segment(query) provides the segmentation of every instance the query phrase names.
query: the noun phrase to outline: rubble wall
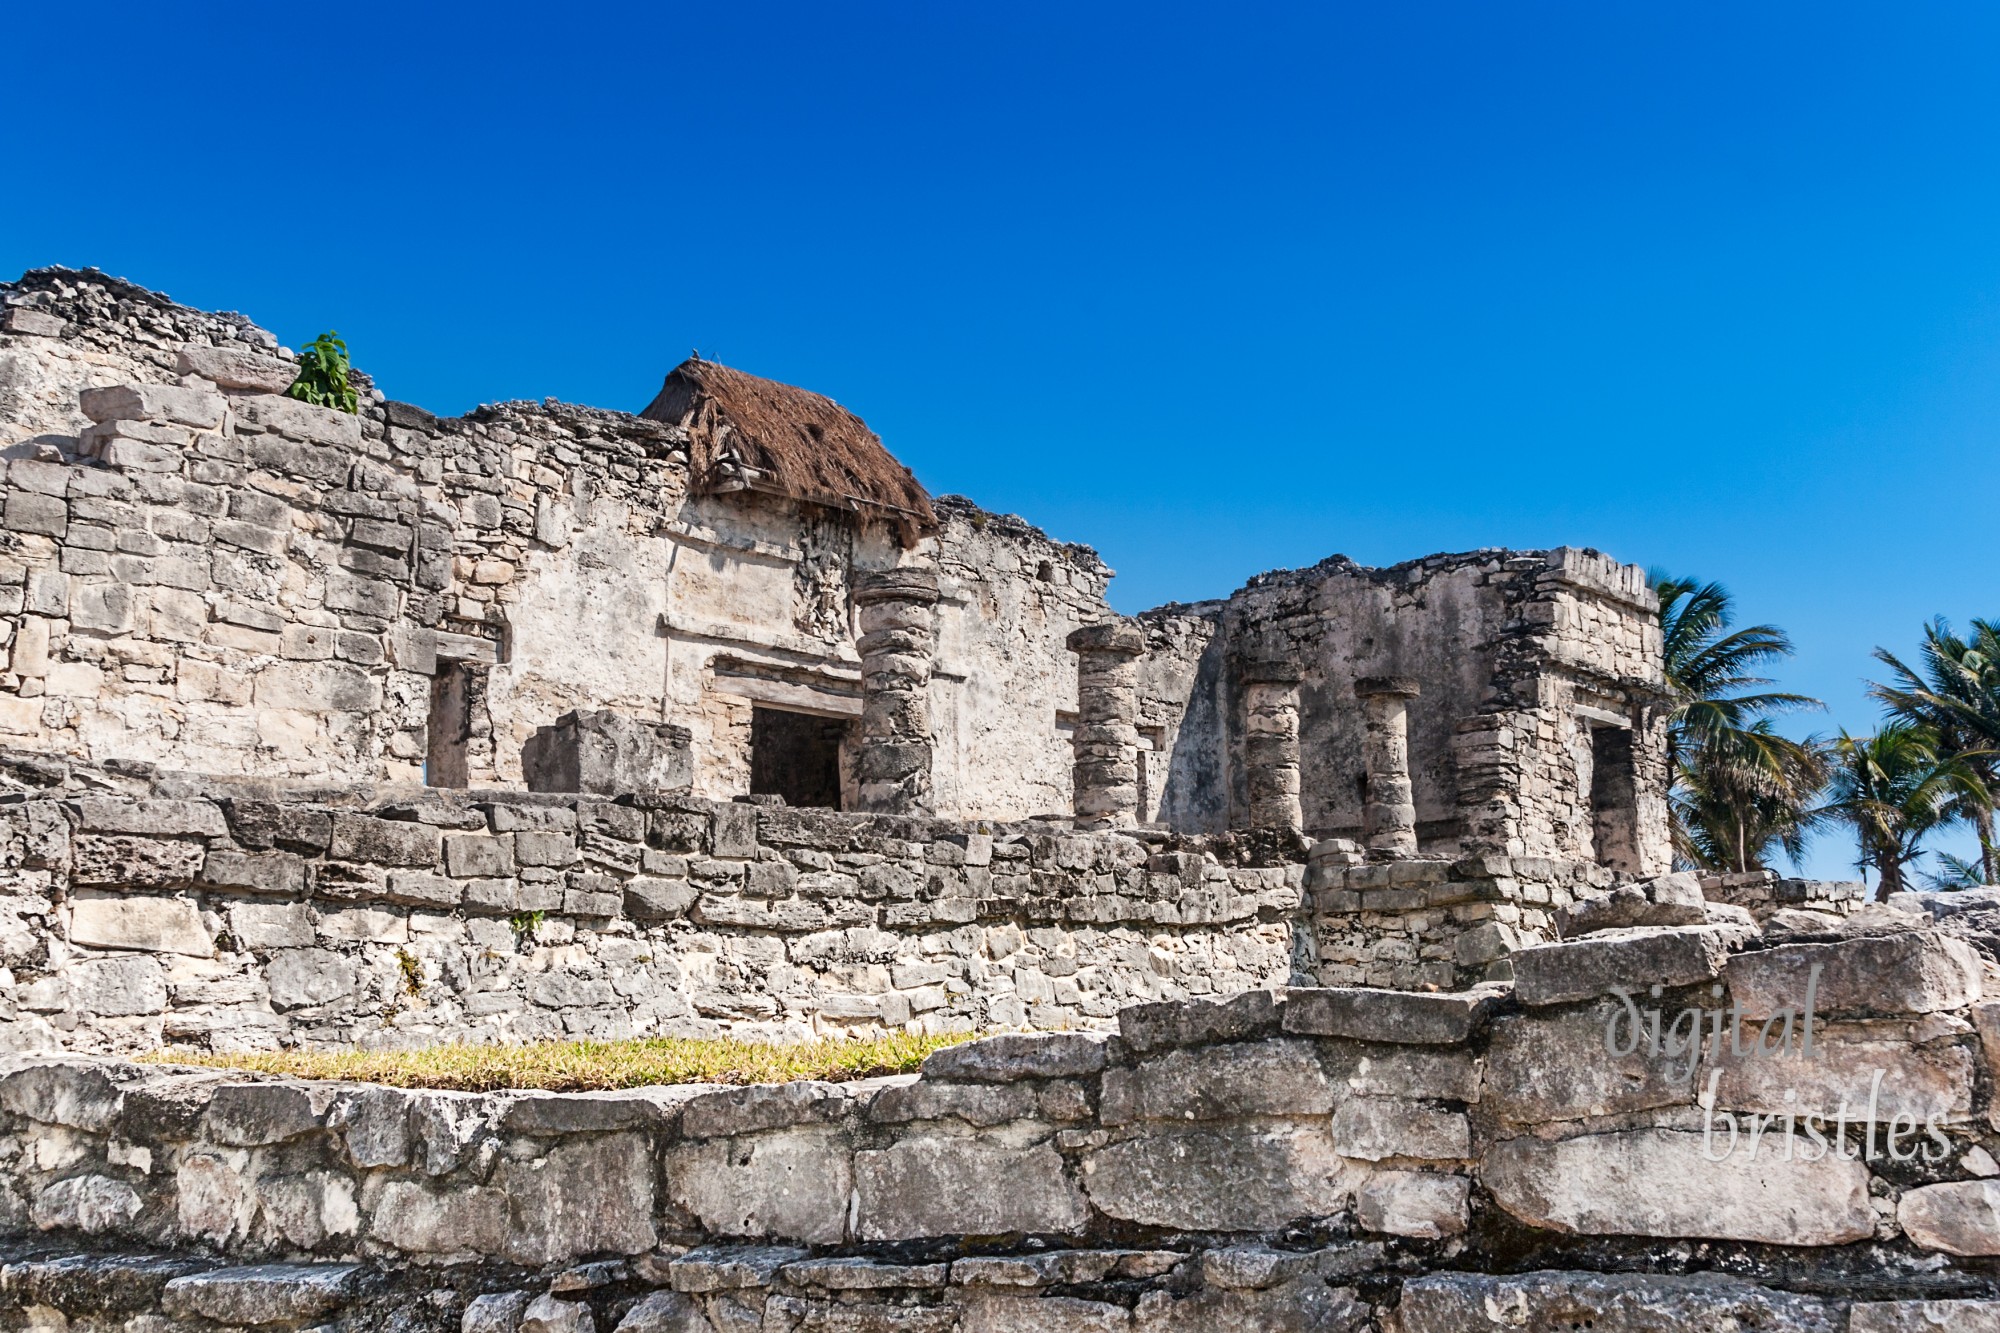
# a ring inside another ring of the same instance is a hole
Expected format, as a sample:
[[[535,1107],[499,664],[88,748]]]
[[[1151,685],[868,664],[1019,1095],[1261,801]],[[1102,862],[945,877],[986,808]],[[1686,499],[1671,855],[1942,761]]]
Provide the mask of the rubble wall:
[[[169,1044],[235,1050],[660,1034],[795,1037],[877,1031],[1106,1026],[1123,1004],[1190,995],[1225,994],[1290,983],[1302,937],[1302,864],[1248,865],[1197,842],[851,815],[667,796],[624,802],[499,792],[353,789],[277,797],[262,789],[167,779],[156,796],[50,795],[0,806],[0,1047],[139,1052]]]
[[[1983,964],[1966,944],[1919,928],[1772,948],[1705,926],[1602,934],[1520,953],[1516,983],[1456,995],[1313,988],[1125,1008],[1115,1034],[1006,1035],[936,1053],[917,1077],[735,1088],[679,1087],[584,1095],[422,1092],[59,1057],[9,1056],[0,1075],[0,1225],[15,1241],[156,1258],[124,1308],[222,1320],[260,1289],[287,1326],[367,1311],[385,1290],[432,1292],[440,1328],[551,1329],[1141,1330],[1590,1328],[1608,1333],[1739,1327],[1778,1333],[1990,1328],[2000,1312],[2000,1170],[1993,1080],[2000,1006],[1982,1000]],[[66,1272],[20,1261],[3,1271],[44,1310],[89,1311],[88,1258]],[[1675,1022],[1686,1007],[1732,1014],[1688,1053],[1649,1050],[1645,1014],[1627,1023],[1627,997]]]

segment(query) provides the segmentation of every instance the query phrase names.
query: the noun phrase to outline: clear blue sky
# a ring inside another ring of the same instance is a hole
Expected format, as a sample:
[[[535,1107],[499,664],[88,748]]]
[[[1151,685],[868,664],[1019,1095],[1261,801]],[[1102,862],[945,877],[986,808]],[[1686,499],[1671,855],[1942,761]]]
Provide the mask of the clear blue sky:
[[[1873,645],[1909,646],[1927,616],[2000,615],[1992,536],[2000,470],[2000,10],[1979,3],[1553,4],[1505,4],[477,6],[18,5],[0,19],[9,68],[0,269],[93,264],[202,306],[243,309],[293,344],[336,326],[388,393],[444,411],[540,395],[636,410],[688,349],[831,394],[860,412],[935,492],[960,491],[1104,552],[1120,609],[1226,594],[1254,572],[1342,553],[1380,564],[1450,548],[1579,544],[1727,582],[1748,617],[1783,624],[1800,645],[1785,684],[1829,700],[1824,726],[1870,727],[1862,686]],[[1836,874],[1846,849],[1829,845],[1812,865]]]

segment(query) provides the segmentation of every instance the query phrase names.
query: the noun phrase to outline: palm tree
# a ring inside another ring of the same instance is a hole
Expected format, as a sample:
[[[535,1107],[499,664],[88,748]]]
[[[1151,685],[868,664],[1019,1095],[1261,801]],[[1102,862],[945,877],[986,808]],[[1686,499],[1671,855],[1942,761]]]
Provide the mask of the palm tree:
[[[1872,737],[1854,738],[1843,731],[1833,745],[1834,765],[1828,788],[1827,815],[1854,828],[1859,844],[1858,866],[1878,873],[1881,898],[1906,888],[1905,868],[1924,854],[1923,842],[1933,833],[1962,817],[1967,791],[1985,792],[1976,774],[1969,773],[1960,759],[1942,751],[1937,737],[1925,727],[1893,720]]]
[[[1779,736],[1770,720],[1774,714],[1822,706],[1808,696],[1764,690],[1772,681],[1758,673],[1764,665],[1792,654],[1792,644],[1782,630],[1766,624],[1733,630],[1733,599],[1720,584],[1673,578],[1655,569],[1649,579],[1661,605],[1665,676],[1671,704],[1667,737],[1673,843],[1677,862],[1690,867],[1741,871],[1758,868],[1780,847],[1796,861],[1813,826],[1812,799],[1824,779],[1824,761],[1816,745]]]
[[[1894,672],[1894,684],[1871,684],[1870,691],[1895,717],[1931,729],[1943,754],[1957,758],[1960,772],[1974,781],[1959,794],[1961,811],[1973,824],[1980,842],[1982,874],[1986,883],[2000,883],[2000,847],[1996,847],[1993,794],[2000,789],[2000,622],[1974,619],[1970,636],[1959,638],[1941,616],[1926,627],[1918,667],[1910,666],[1879,647],[1874,656]]]
[[[1982,867],[1977,861],[1968,860],[1943,852],[1936,853],[1937,869],[1919,874],[1928,892],[1947,892],[1980,887],[1985,883]]]
[[[1780,850],[1795,863],[1802,858],[1806,841],[1825,819],[1813,800],[1826,781],[1824,753],[1814,743],[1793,741],[1777,734],[1769,719],[1761,719],[1744,728],[1711,734],[1695,747],[1684,747],[1668,793],[1677,858],[1683,865],[1732,873],[1762,869]]]

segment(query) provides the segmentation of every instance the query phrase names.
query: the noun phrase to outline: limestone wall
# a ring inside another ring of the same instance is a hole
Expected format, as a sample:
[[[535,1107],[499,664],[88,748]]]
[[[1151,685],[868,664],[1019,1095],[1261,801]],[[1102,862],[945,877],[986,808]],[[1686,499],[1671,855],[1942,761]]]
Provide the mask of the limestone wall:
[[[931,683],[932,716],[938,731],[934,780],[941,811],[1006,820],[1071,813],[1071,736],[1076,711],[1077,663],[1063,642],[1071,630],[1112,616],[1103,597],[1112,573],[1088,546],[1054,541],[1016,516],[991,514],[958,497],[946,496],[936,502],[941,525],[935,553],[946,596],[938,606],[938,660]]]
[[[1178,827],[1209,830],[1243,825],[1247,798],[1237,663],[1284,659],[1301,667],[1301,780],[1306,831],[1316,836],[1359,837],[1363,822],[1363,721],[1353,690],[1366,677],[1401,677],[1421,687],[1408,707],[1410,764],[1421,845],[1434,855],[1474,852],[1603,861],[1641,877],[1667,870],[1658,613],[1641,571],[1593,552],[1562,549],[1546,552],[1484,551],[1368,570],[1338,556],[1312,568],[1259,576],[1221,605],[1169,607],[1145,615],[1152,653],[1142,672],[1147,712],[1178,717],[1163,799]],[[1615,858],[1599,845],[1592,809],[1592,729],[1606,724],[1629,732],[1638,763],[1629,854]]]
[[[1310,989],[1124,1008],[1115,1034],[1006,1035],[934,1054],[920,1077],[730,1089],[682,1087],[593,1095],[424,1093],[61,1058],[10,1057],[0,1078],[0,1227],[18,1239],[159,1259],[20,1261],[4,1270],[31,1310],[85,1314],[113,1283],[81,1280],[127,1264],[126,1310],[287,1327],[380,1308],[386,1291],[426,1291],[439,1328],[550,1329],[1142,1330],[1591,1328],[1603,1333],[1742,1327],[1770,1333],[1989,1328],[2000,1312],[1994,1060],[2000,1056],[2000,1006],[1982,1000],[1982,964],[1965,943],[1917,929],[1761,949],[1715,925],[1598,934],[1517,954],[1517,983],[1457,995]],[[1680,1052],[1671,1040],[1682,1009],[1717,1010],[1716,989],[1744,1025]],[[1648,1049],[1646,1016],[1627,1026],[1619,988],[1666,1014],[1664,1051]],[[277,1313],[245,1318],[256,1290]]]
[[[1103,1026],[1128,1002],[1279,986],[1292,981],[1304,866],[1254,867],[1202,842],[832,814],[669,796],[622,802],[501,792],[341,789],[276,797],[266,788],[164,778],[143,795],[31,795],[0,810],[0,1048],[138,1052],[169,1044],[235,1049],[652,1034],[804,1036],[840,1032]]]
[[[462,729],[464,776],[433,782],[520,786],[527,740],[573,708],[609,709],[690,728],[698,793],[723,799],[750,791],[751,710],[759,705],[847,721],[861,712],[850,591],[856,572],[934,562],[945,578],[931,704],[942,814],[1008,819],[1067,812],[1075,666],[1062,641],[1075,626],[1106,618],[1107,570],[1092,552],[961,500],[941,505],[942,532],[907,552],[884,525],[853,514],[751,493],[690,495],[683,432],[624,413],[548,403],[499,403],[447,421],[371,390],[354,416],[278,397],[297,367],[272,336],[238,316],[212,316],[102,275],[49,270],[5,287],[0,340],[0,648],[0,740],[94,761],[127,760],[216,774],[423,781],[437,732]],[[432,683],[459,663],[469,674],[463,724],[433,715]],[[852,798],[851,745],[842,776]]]

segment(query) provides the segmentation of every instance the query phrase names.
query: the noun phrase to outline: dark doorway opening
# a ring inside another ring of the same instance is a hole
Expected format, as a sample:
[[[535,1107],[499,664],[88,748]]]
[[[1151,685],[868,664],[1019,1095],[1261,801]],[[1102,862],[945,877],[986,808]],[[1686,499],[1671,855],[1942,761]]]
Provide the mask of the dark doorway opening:
[[[780,795],[789,806],[840,809],[840,745],[850,725],[844,720],[753,705],[751,735],[751,795]]]
[[[427,786],[464,789],[469,786],[469,758],[475,685],[472,665],[462,661],[440,660],[432,680],[427,728],[425,779]]]
[[[1638,872],[1636,776],[1634,767],[1632,731],[1622,727],[1603,725],[1590,727],[1592,765],[1589,794],[1595,855],[1600,866],[1630,873]]]

